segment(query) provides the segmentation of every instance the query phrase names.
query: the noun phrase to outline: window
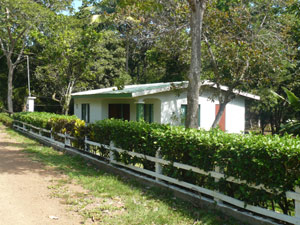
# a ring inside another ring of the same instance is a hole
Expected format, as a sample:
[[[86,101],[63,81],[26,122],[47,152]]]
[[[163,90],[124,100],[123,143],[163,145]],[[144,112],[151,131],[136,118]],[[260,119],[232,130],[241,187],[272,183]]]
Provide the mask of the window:
[[[130,105],[128,104],[109,104],[109,118],[112,118],[125,120],[129,121],[130,119]]]
[[[144,121],[151,123],[153,122],[153,104],[145,104],[144,107]]]
[[[138,103],[137,105],[136,103],[136,121],[140,121],[142,120],[146,122],[150,123],[154,122],[153,109],[153,104],[142,104]]]
[[[83,120],[87,123],[91,122],[90,121],[90,104],[82,104],[82,109],[81,116],[82,114],[81,119]]]
[[[181,125],[183,125],[184,127],[186,119],[187,115],[187,106],[188,105],[185,104],[181,105]],[[201,105],[199,103],[198,114],[198,126],[199,128],[201,123],[200,122]]]

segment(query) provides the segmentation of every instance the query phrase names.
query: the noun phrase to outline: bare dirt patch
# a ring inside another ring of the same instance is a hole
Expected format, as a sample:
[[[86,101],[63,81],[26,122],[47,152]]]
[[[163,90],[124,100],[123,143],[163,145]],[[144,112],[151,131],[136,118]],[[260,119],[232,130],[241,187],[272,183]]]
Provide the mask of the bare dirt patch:
[[[18,142],[6,134],[3,126],[0,126],[0,224],[11,225],[42,225],[53,225],[51,224],[62,225],[83,224],[83,220],[81,216],[74,212],[69,210],[67,205],[61,204],[60,199],[51,197],[52,190],[49,187],[53,184],[53,180],[61,179],[60,175],[52,169],[47,168],[39,162],[32,161],[23,151],[24,145]],[[74,191],[85,193],[83,189],[73,184],[71,187]]]

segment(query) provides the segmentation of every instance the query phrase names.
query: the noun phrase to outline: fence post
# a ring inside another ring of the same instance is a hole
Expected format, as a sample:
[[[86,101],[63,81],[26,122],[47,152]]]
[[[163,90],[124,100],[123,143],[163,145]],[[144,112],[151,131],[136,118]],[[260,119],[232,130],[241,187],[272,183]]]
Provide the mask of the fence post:
[[[300,218],[300,200],[299,199],[295,199],[295,216]],[[295,192],[298,194],[300,194],[300,187],[298,186],[295,187]]]
[[[70,147],[71,145],[69,136],[66,132],[65,135],[65,142],[64,140],[65,144],[65,147]]]
[[[87,136],[85,136],[84,141],[84,151],[88,151],[88,144],[85,142],[88,140]]]
[[[22,123],[23,127],[23,130],[26,131],[27,131],[26,127],[24,123]]]
[[[219,166],[215,166],[215,170],[214,171],[218,173],[220,173],[220,167]],[[214,201],[217,203],[222,203],[222,201],[218,198],[214,197]],[[220,179],[216,178],[214,179],[216,183],[220,181],[218,180]]]
[[[50,133],[50,138],[53,139],[54,139],[53,134],[53,128],[51,128]]]
[[[158,174],[162,174],[162,167],[161,163],[157,162],[155,162],[155,173]],[[161,154],[161,148],[159,147],[156,152],[155,157],[159,159],[163,158],[162,157]],[[160,179],[156,177],[156,179],[155,177],[156,181],[161,181]]]
[[[42,135],[41,128],[38,129],[38,133],[41,137]]]
[[[115,161],[114,151],[111,149],[115,147],[115,143],[112,141],[110,143],[110,149],[109,156],[110,164],[114,163]]]

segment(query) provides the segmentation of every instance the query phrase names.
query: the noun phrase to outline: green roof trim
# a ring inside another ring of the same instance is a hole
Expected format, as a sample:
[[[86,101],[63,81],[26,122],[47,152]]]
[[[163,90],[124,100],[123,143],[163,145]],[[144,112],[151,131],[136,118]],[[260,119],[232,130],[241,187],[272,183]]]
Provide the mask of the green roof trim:
[[[131,87],[120,90],[111,90],[100,93],[90,94],[86,94],[72,95],[72,98],[95,98],[99,97],[104,98],[111,98],[115,97],[120,98],[129,98],[133,97],[133,94],[136,93],[158,89],[170,87],[170,84],[166,83],[167,84],[150,85],[146,85],[134,87]]]
[[[168,87],[171,85],[167,84],[162,84],[160,85],[155,85],[155,86],[153,85],[137,87],[126,88],[122,90],[109,91],[105,93],[132,93],[141,92],[149,90],[158,89]]]

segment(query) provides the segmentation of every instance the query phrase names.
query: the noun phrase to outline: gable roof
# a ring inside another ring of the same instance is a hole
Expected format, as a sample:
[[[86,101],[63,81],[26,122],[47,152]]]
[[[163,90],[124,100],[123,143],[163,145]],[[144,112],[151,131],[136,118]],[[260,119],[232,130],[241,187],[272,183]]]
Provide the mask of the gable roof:
[[[122,98],[132,98],[142,96],[159,93],[169,91],[173,89],[182,89],[187,88],[189,82],[185,81],[180,82],[176,82],[158,83],[148,84],[130,85],[126,85],[123,90],[118,90],[117,87],[104,88],[100,89],[86,91],[74,93],[72,95],[73,98],[100,97],[103,98],[109,98],[113,97]],[[233,94],[234,93],[238,95],[253,99],[260,100],[259,96],[244,92],[237,90],[233,90]],[[216,88],[218,86],[212,82],[208,81],[204,81],[202,85],[209,86]],[[221,90],[227,91],[230,88],[220,85]]]

